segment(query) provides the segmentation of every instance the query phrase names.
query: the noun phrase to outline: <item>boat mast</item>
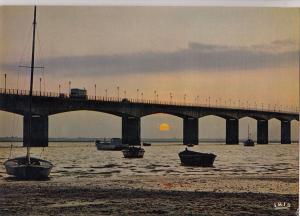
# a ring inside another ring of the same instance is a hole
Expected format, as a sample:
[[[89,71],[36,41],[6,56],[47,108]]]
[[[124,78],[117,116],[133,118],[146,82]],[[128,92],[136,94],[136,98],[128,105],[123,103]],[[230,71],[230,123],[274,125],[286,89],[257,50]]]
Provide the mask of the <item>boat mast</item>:
[[[250,139],[249,128],[249,123],[248,126],[248,139]]]
[[[35,59],[35,41],[36,23],[36,6],[34,6],[34,10],[33,27],[33,32],[32,49],[31,64],[30,69],[31,67],[30,83],[29,100],[29,141],[27,147],[27,156],[28,162],[30,165],[30,148],[32,132],[31,128],[32,120],[32,101],[33,83],[33,78]]]

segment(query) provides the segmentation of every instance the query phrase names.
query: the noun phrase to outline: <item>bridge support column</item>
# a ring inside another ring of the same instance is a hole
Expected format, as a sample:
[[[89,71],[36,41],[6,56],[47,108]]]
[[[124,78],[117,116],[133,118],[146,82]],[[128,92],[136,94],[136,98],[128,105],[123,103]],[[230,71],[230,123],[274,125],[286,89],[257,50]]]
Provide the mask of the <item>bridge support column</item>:
[[[31,127],[29,122],[30,118],[31,117],[27,114],[24,115],[23,124],[23,146],[25,147],[29,145],[30,127],[31,129],[31,133],[30,146],[33,147],[47,147],[48,145],[48,116],[46,115],[32,115],[31,122]]]
[[[238,119],[226,119],[226,144],[239,144],[239,124]]]
[[[183,143],[184,145],[191,144],[198,145],[198,118],[196,118],[184,117],[183,121]]]
[[[140,134],[140,126],[141,128],[140,122],[140,118],[126,115],[125,114],[122,118],[122,142],[123,144],[136,145],[140,145],[140,139],[141,141]]]
[[[281,123],[281,144],[291,144],[291,123],[290,121],[286,121],[282,120]]]
[[[260,119],[262,120],[257,120],[257,144],[268,144],[268,120],[264,120]]]

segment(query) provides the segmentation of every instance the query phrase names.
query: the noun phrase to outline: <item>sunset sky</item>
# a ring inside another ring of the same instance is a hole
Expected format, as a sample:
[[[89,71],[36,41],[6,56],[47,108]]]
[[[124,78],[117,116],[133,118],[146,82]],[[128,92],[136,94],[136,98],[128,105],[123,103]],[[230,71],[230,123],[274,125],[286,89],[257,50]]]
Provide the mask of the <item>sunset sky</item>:
[[[66,6],[46,7],[38,7],[38,16],[37,65],[46,66],[44,71],[36,70],[34,88],[39,91],[39,78],[43,77],[42,89],[58,92],[59,83],[63,92],[68,92],[68,82],[71,81],[72,87],[87,88],[89,95],[94,95],[94,85],[97,84],[97,96],[104,95],[107,88],[109,96],[117,97],[117,87],[119,85],[122,97],[125,89],[127,97],[136,98],[138,88],[145,98],[154,99],[154,89],[158,92],[160,100],[169,100],[170,91],[173,95],[173,100],[182,101],[185,93],[189,102],[194,102],[198,95],[202,104],[210,95],[212,104],[221,99],[221,103],[242,101],[260,105],[276,104],[291,107],[299,106],[299,9],[267,8],[158,7],[74,7]],[[19,68],[18,65],[26,65],[30,59],[32,7],[0,7],[0,87],[4,88],[4,74],[7,74],[7,88],[29,89],[29,72],[26,68]],[[121,135],[121,118],[107,114],[82,111],[50,116],[49,136],[68,136],[117,137]],[[182,120],[172,116],[160,114],[142,118],[142,137],[182,137]],[[205,117],[199,121],[200,138],[223,138],[225,134],[225,120],[217,117]],[[22,121],[21,117],[0,111],[0,136],[22,135]],[[245,137],[248,123],[250,124],[253,134],[256,134],[256,120],[245,118],[240,121],[241,128],[240,137]],[[280,139],[280,121],[270,120],[270,138]],[[298,123],[293,120],[292,138],[297,138]],[[162,122],[170,125],[170,131],[160,131],[159,127]]]

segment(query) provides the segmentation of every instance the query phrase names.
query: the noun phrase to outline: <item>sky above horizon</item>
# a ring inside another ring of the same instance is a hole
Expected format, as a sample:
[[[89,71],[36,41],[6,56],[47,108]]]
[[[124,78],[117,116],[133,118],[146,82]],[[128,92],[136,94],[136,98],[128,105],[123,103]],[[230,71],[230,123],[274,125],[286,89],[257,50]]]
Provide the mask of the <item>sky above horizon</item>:
[[[137,93],[137,89],[148,99],[154,99],[154,91],[158,92],[160,100],[170,100],[170,93],[173,93],[173,101],[182,101],[185,94],[187,102],[194,102],[198,95],[200,103],[205,103],[210,96],[212,104],[236,103],[239,99],[244,103],[263,105],[274,104],[292,107],[299,106],[299,10],[291,8],[255,8],[167,7],[98,7],[42,6],[37,9],[38,34],[37,47],[37,65],[46,66],[44,71],[36,70],[34,85],[34,89],[39,90],[39,78],[42,77],[42,90],[58,92],[58,86],[61,85],[61,92],[68,92],[68,84],[70,80],[72,87],[87,88],[89,95],[94,95],[94,85],[97,84],[97,96],[104,96],[107,88],[109,96],[117,97],[117,86],[120,86],[120,95],[132,98],[140,97]],[[24,68],[19,68],[18,65],[27,65],[30,58],[32,18],[33,7],[13,7],[0,7],[0,38],[2,42],[0,49],[0,86],[4,87],[4,74],[7,73],[7,88],[29,89],[29,71]],[[120,135],[121,119],[107,114],[82,111],[50,116],[49,136],[90,136],[107,137]],[[142,137],[182,137],[182,120],[172,116],[159,114],[142,118]],[[225,121],[216,117],[207,117],[200,120],[200,138],[219,138],[225,136]],[[11,130],[20,135],[22,130],[20,117],[0,111],[0,118],[4,120],[0,125],[0,136],[11,135]],[[241,119],[241,136],[246,136],[247,124],[251,125],[255,135],[256,127],[254,119]],[[270,135],[276,138],[280,132],[279,121],[272,120]],[[159,132],[159,124],[166,122],[170,125],[171,131]],[[292,121],[293,138],[297,137],[298,123]],[[12,119],[18,119],[18,129],[14,130],[15,124]]]

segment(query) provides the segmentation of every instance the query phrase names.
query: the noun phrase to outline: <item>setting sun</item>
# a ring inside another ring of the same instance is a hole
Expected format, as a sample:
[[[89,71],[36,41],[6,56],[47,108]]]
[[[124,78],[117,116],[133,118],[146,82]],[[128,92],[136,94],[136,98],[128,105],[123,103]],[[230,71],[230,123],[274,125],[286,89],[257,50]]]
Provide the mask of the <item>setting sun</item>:
[[[160,131],[169,131],[170,129],[170,128],[169,124],[165,123],[160,124],[160,128],[159,126]]]

